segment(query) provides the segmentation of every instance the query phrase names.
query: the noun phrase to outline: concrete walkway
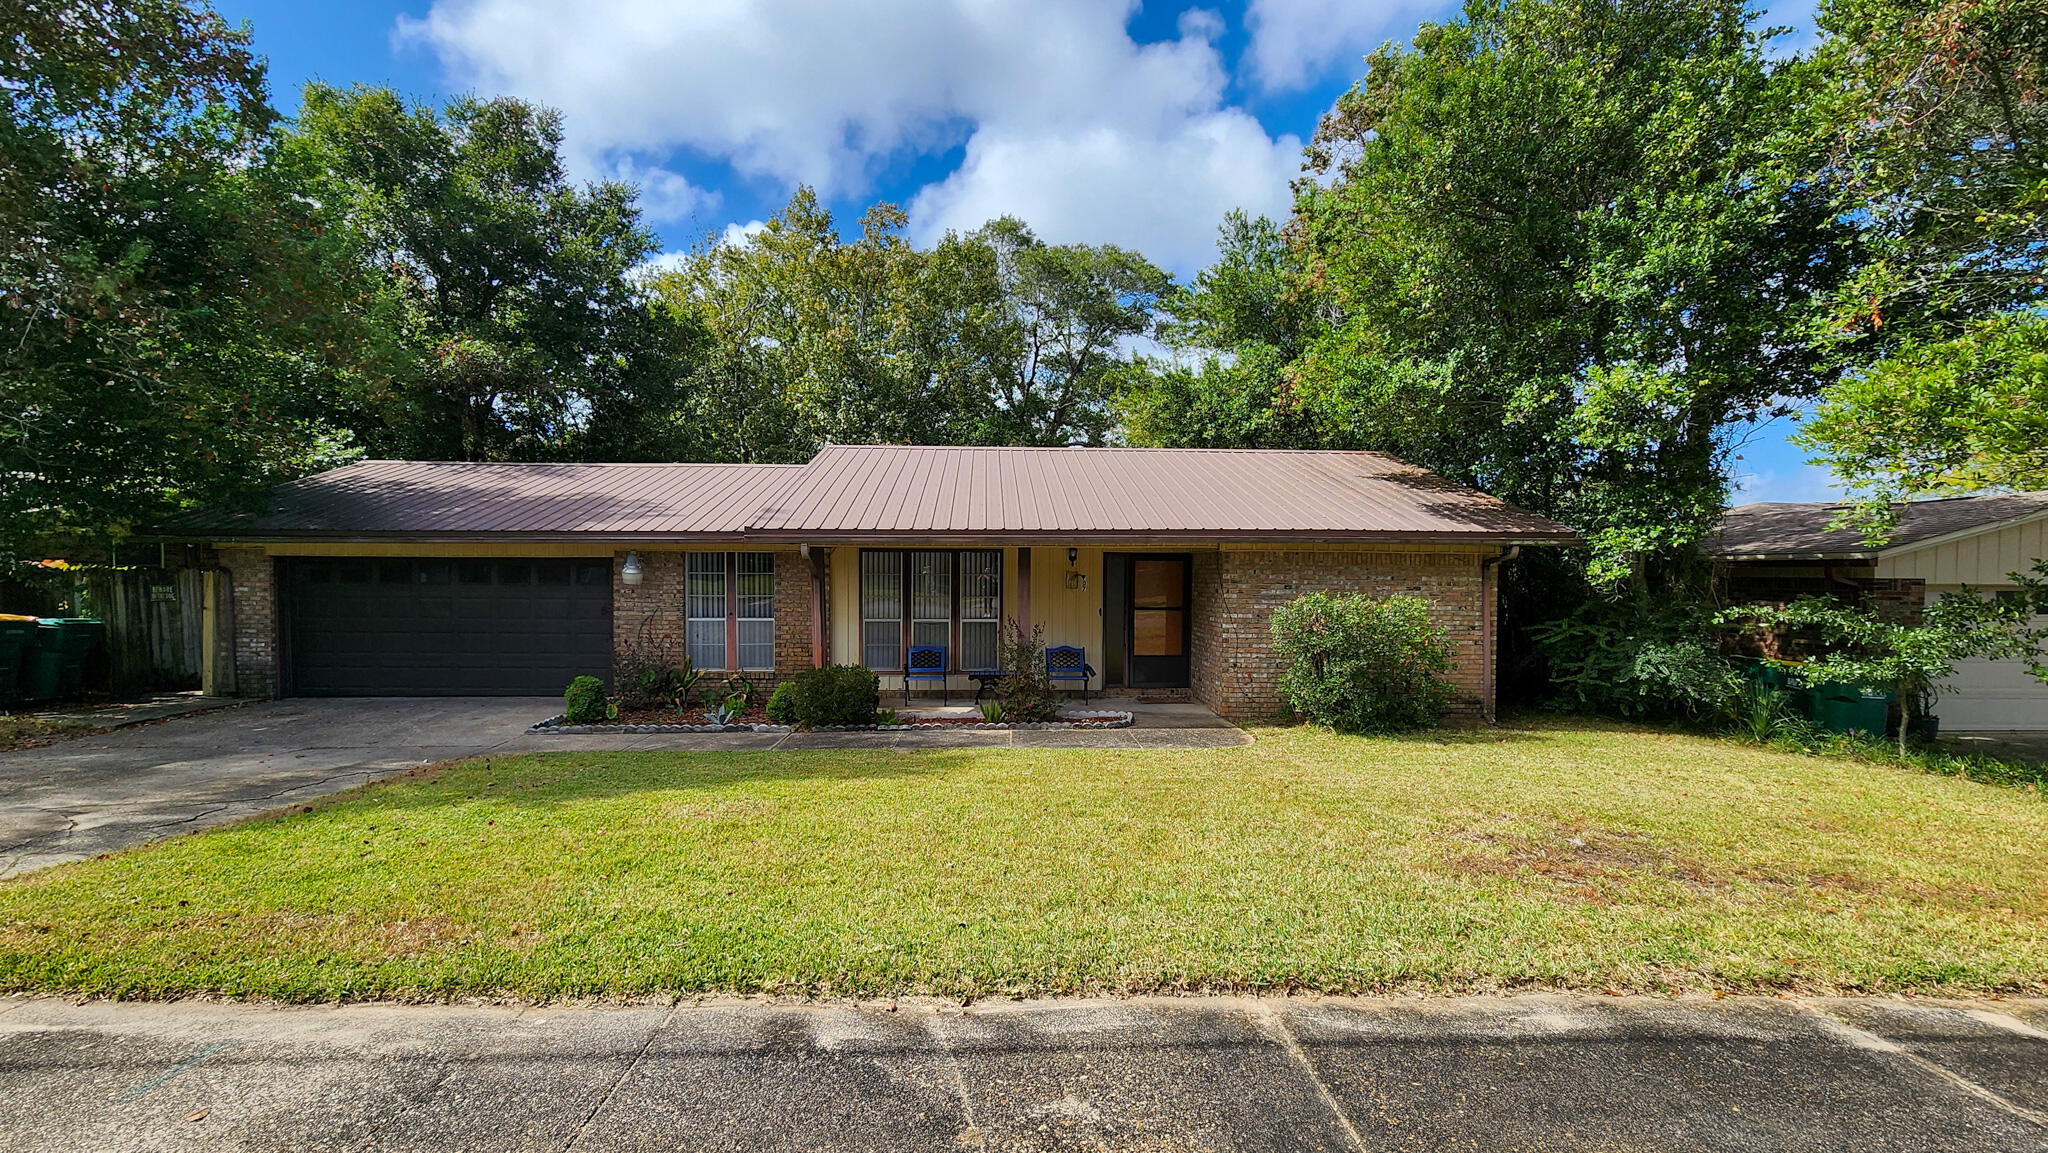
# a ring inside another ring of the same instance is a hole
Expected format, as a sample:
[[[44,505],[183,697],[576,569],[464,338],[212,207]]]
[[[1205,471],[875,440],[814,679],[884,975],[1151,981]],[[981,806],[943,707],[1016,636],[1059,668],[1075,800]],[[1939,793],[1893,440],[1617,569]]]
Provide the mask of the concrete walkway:
[[[560,710],[555,698],[377,698],[373,699],[300,699],[258,703],[80,737],[48,746],[0,754],[0,878],[233,821],[357,786],[434,761],[494,753],[596,749],[731,751],[783,749],[987,747],[1208,748],[1250,743],[1250,736],[1196,705],[1140,705],[1137,726],[1114,730],[584,735],[529,733],[528,726]]]
[[[1029,1150],[1571,1150],[2038,1151],[2048,1147],[2048,1008],[2041,1003],[1945,1004],[1882,1001],[1672,1000],[1539,996],[1491,999],[1358,1001],[1207,998],[884,1006],[787,1006],[742,1002],[627,1008],[361,1006],[287,1009],[192,1003],[156,1005],[0,999],[0,1150],[138,1150]]]

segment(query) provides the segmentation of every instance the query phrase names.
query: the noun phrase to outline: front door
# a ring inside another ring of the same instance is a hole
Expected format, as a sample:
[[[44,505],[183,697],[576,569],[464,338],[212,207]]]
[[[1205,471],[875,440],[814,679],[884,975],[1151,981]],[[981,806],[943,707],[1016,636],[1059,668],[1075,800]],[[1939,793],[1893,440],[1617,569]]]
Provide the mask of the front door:
[[[1119,559],[1122,579],[1108,582],[1107,593],[1117,596],[1116,615],[1121,617],[1123,646],[1123,684],[1132,687],[1187,687],[1188,679],[1190,559],[1183,555],[1126,554]]]

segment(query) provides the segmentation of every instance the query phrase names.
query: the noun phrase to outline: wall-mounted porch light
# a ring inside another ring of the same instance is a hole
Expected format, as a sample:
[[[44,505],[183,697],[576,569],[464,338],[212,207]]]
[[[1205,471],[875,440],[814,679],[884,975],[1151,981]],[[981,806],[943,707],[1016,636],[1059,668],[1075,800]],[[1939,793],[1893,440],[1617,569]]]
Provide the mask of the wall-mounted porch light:
[[[1078,558],[1078,549],[1074,547],[1070,547],[1067,554],[1069,566],[1072,567],[1077,564]]]
[[[628,586],[637,586],[642,582],[644,571],[641,560],[636,552],[629,552],[621,568],[621,578],[623,583]]]

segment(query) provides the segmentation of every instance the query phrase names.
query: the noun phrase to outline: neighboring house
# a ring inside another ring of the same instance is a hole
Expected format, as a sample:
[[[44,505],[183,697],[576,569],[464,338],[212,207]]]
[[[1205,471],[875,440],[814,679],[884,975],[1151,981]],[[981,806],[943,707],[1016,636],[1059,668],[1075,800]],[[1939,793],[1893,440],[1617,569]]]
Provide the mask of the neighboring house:
[[[1279,709],[1269,627],[1274,608],[1311,589],[1422,595],[1455,644],[1461,709],[1491,714],[1497,568],[1516,546],[1573,543],[1569,529],[1378,453],[1176,449],[828,446],[806,465],[358,463],[282,487],[264,512],[189,517],[172,534],[213,546],[211,687],[252,695],[557,694],[574,674],[608,675],[615,655],[668,644],[703,668],[778,680],[819,664],[864,663],[896,690],[909,645],[945,645],[955,688],[972,689],[966,674],[993,666],[1001,620],[1043,627],[1046,644],[1081,646],[1097,672],[1092,688],[1195,699],[1230,717],[1266,717]]]
[[[1703,550],[1726,564],[1727,597],[1731,602],[1788,601],[1804,595],[1844,595],[1862,603],[1888,604],[1907,614],[1963,585],[1994,594],[2015,589],[2009,573],[2030,571],[2038,560],[2048,556],[2048,491],[1913,502],[1901,506],[1895,530],[1883,547],[1869,547],[1857,530],[1828,528],[1844,506],[1824,503],[1758,503],[1731,509]],[[1944,731],[2048,731],[2048,685],[2033,677],[2021,660],[1979,660],[1964,661],[1935,706]]]

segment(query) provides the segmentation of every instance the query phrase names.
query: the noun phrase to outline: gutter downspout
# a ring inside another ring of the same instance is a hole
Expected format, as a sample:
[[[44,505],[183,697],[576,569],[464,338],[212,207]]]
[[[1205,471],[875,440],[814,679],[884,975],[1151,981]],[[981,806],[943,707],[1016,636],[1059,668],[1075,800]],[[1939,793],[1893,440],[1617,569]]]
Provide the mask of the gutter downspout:
[[[1506,547],[1498,556],[1482,559],[1481,566],[1482,663],[1484,680],[1482,703],[1483,718],[1488,725],[1497,724],[1496,625],[1498,598],[1498,582],[1497,567],[1518,557],[1521,551],[1520,544]]]

